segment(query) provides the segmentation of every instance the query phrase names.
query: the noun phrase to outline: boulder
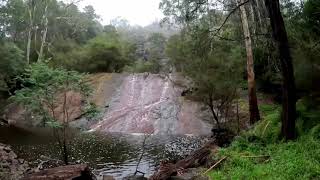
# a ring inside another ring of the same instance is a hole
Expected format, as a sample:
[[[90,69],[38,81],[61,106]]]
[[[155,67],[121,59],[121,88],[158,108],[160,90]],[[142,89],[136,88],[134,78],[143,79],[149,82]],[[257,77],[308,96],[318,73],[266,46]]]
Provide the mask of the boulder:
[[[18,159],[18,157],[13,151],[10,146],[3,144],[0,143],[0,168],[1,166],[0,173],[0,179],[4,178],[7,179],[19,179],[23,177],[27,172],[31,171],[31,169],[29,166],[28,162],[27,162],[22,159]]]

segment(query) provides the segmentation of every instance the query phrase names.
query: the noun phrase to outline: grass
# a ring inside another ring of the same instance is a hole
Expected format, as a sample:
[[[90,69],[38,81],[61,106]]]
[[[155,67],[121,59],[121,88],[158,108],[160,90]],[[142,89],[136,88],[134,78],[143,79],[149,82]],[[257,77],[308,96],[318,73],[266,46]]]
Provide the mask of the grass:
[[[281,123],[280,122],[280,107],[273,105],[264,105],[260,107],[261,113],[262,111],[263,120],[256,125],[253,129],[236,138],[230,147],[220,150],[218,155],[214,156],[217,160],[225,156],[229,157],[221,165],[221,166],[208,173],[209,177],[212,179],[267,179],[300,179],[320,179],[320,127],[319,123],[320,117],[319,113],[314,112],[304,109],[304,105],[297,105],[299,116],[297,123],[297,127],[299,135],[298,140],[287,142],[283,142],[279,137]]]

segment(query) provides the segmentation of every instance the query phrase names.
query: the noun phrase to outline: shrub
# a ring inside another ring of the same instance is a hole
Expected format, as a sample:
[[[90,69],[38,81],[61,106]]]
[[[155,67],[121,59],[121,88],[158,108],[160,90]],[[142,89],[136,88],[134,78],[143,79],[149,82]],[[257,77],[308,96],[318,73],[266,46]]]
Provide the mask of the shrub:
[[[3,43],[1,44],[0,45],[0,91],[7,91],[11,88],[14,87],[16,82],[14,77],[18,75],[23,72],[24,69],[26,64],[24,57],[24,52],[18,48],[15,44],[11,43]]]

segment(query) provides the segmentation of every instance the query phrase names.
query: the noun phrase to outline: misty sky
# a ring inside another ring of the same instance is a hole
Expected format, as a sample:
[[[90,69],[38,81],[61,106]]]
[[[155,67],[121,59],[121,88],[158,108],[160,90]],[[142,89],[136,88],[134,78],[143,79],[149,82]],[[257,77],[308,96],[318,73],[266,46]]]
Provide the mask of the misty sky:
[[[109,24],[111,19],[113,19],[119,16],[128,20],[131,25],[139,25],[143,26],[147,25],[151,23],[157,19],[160,20],[163,16],[161,11],[158,8],[160,0],[84,0],[78,4],[82,7],[88,5],[92,5],[96,11],[97,14],[101,16],[103,25]]]

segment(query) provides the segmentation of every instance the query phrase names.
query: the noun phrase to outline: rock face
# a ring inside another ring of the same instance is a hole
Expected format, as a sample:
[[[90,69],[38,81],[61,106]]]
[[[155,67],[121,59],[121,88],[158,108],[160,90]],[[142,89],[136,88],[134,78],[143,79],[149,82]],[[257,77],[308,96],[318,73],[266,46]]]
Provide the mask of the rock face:
[[[23,128],[28,127],[33,127],[41,124],[42,122],[38,119],[40,118],[33,117],[30,112],[29,112],[21,105],[15,104],[17,103],[13,103],[9,105],[8,105],[5,110],[4,112],[3,119],[7,121],[9,125],[10,125]],[[82,99],[80,94],[70,91],[66,93],[66,107],[68,107],[67,111],[68,111],[69,120],[72,121],[81,116],[83,111]],[[63,115],[64,107],[63,103],[64,101],[64,94],[58,94],[56,97],[56,101],[54,110],[55,118],[60,121],[62,122],[64,118],[64,113]],[[50,112],[52,111],[47,110]]]
[[[113,74],[102,73],[98,74],[92,75],[87,79],[93,88],[94,92],[91,101],[104,111],[102,119],[99,123],[89,121],[83,118],[79,118],[82,114],[82,102],[79,94],[68,92],[67,96],[69,109],[68,113],[73,127],[79,127],[82,129],[90,129],[91,131],[128,133],[139,133],[173,135],[191,134],[196,135],[206,135],[210,134],[211,125],[203,121],[203,116],[208,116],[206,112],[201,110],[202,106],[198,103],[185,99],[184,95],[188,87],[184,85],[185,80],[176,75],[164,75],[144,73],[142,74]],[[33,126],[40,123],[35,121],[22,107],[15,105],[10,105],[5,114],[5,118],[9,123],[19,127],[24,127]],[[63,119],[62,106],[63,102],[59,102],[54,111],[57,119]],[[63,99],[63,97],[58,95],[58,99]],[[24,124],[27,122],[33,122],[30,124]]]
[[[103,120],[91,127],[91,131],[110,132],[133,133],[164,134],[183,134],[206,135],[210,133],[210,125],[202,121],[200,115],[201,107],[198,103],[185,100],[181,95],[183,88],[174,83],[176,77],[172,76],[162,76],[154,74],[145,74],[133,74],[122,77],[120,85],[117,90],[112,93],[111,98],[106,104],[108,108],[105,113]]]
[[[18,159],[17,155],[14,153],[10,147],[10,146],[3,144],[0,143],[0,179],[19,179],[23,177],[26,172],[31,170],[29,167],[28,163],[22,159]]]

